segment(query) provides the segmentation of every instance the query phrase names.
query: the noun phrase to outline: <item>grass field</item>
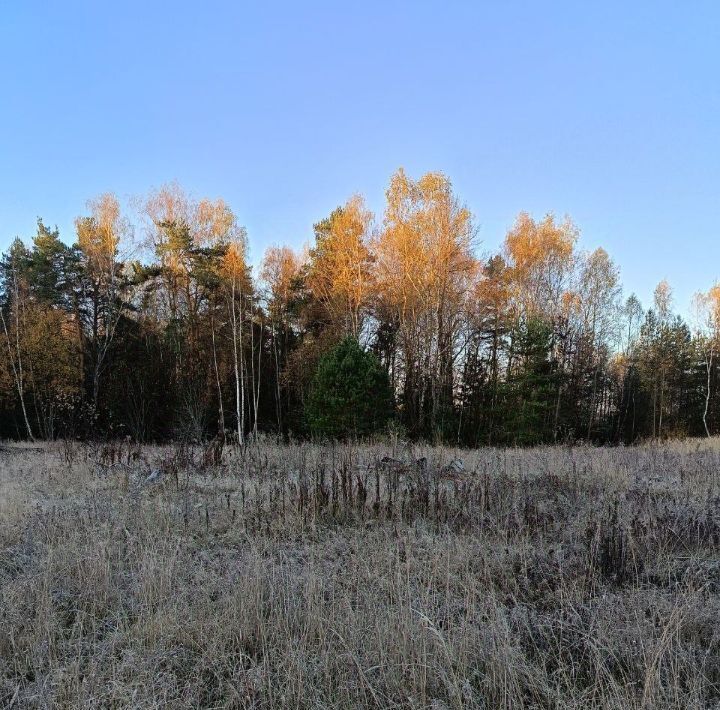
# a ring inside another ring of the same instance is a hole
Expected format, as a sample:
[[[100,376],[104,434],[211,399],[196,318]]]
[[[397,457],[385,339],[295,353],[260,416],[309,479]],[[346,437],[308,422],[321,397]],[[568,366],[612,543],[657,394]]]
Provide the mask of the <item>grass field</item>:
[[[633,448],[553,448],[463,451],[424,447],[280,445],[268,442],[224,452],[221,465],[202,466],[202,452],[180,447],[119,451],[60,443],[35,447],[7,444],[0,450],[0,707],[33,708],[393,708],[720,708],[720,444],[695,441]]]

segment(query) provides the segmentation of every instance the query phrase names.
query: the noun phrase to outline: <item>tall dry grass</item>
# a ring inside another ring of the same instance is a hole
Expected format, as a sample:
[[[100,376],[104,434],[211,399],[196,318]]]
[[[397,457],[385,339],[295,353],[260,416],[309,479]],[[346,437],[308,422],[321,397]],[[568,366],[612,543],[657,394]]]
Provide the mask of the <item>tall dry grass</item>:
[[[460,452],[437,448],[263,444],[226,452],[222,467],[202,468],[200,451],[149,447],[127,465],[100,465],[101,452],[86,446],[55,444],[38,449],[8,445],[0,455],[0,707],[35,708],[393,708],[694,708],[720,706],[720,542],[719,447],[715,441],[621,449],[553,448]]]

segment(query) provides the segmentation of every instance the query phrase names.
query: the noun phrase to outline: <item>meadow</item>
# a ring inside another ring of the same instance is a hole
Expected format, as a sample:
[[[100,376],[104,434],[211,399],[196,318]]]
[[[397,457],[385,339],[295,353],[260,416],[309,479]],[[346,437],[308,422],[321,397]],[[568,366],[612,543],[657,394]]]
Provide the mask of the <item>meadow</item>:
[[[37,445],[5,443],[0,449],[0,708],[720,708],[720,442],[713,439],[612,448],[564,447],[461,450],[388,442],[369,445],[256,443],[219,452],[184,446],[164,447],[95,446],[71,442]]]

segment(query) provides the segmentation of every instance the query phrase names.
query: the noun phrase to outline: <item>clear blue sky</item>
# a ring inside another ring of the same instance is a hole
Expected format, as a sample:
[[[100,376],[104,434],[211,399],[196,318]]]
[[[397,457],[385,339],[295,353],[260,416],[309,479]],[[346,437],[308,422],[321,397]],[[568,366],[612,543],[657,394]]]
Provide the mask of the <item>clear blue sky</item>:
[[[224,196],[248,229],[254,261],[273,241],[302,245],[311,235],[311,225],[357,190],[380,213],[389,176],[399,165],[415,176],[429,170],[444,170],[477,218],[482,250],[496,249],[518,211],[569,213],[581,228],[585,247],[604,246],[619,264],[626,291],[637,291],[646,306],[656,282],[666,276],[674,287],[678,309],[685,310],[693,292],[720,279],[720,2],[357,2],[101,2],[6,0],[0,6],[0,250],[16,235],[31,237],[37,215],[58,226],[65,241],[73,241],[72,222],[88,198],[111,189],[124,198],[176,178],[194,196]]]

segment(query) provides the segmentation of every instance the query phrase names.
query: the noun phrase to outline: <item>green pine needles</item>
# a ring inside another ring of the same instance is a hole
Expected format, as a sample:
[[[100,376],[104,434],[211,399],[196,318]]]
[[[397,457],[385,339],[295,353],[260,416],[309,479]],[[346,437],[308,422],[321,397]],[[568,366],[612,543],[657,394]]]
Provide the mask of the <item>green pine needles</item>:
[[[376,432],[386,424],[392,413],[392,395],[387,374],[374,354],[364,350],[354,338],[348,336],[320,359],[312,384],[305,410],[306,422],[311,434],[335,438],[364,436]]]

